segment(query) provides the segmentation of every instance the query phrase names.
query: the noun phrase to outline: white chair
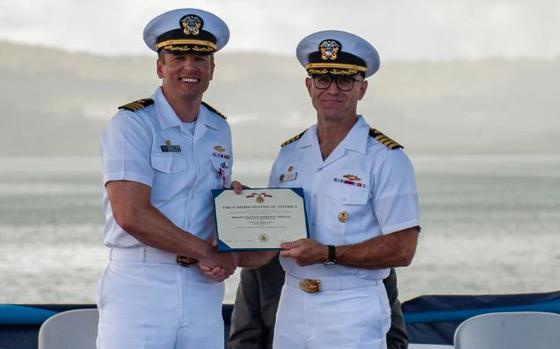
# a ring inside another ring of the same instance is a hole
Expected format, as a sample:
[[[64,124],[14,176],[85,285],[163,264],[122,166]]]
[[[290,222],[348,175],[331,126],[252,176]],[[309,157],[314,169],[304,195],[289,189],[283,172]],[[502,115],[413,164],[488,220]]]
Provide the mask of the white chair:
[[[468,319],[459,325],[454,334],[454,345],[455,349],[547,349],[560,348],[560,315],[552,313],[540,312],[504,312],[502,313],[489,313],[476,316]]]
[[[40,327],[38,338],[38,349],[96,349],[96,344],[97,330],[99,317],[97,309],[78,309],[61,312],[47,319]]]

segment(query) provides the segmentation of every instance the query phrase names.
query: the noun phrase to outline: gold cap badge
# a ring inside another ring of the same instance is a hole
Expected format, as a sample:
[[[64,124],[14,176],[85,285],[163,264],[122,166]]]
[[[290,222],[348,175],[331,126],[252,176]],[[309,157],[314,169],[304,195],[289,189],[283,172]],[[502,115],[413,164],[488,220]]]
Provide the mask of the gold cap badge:
[[[324,60],[336,60],[338,56],[338,53],[341,47],[340,42],[339,44],[336,40],[328,39],[323,41],[319,44],[319,48],[321,55],[321,59]]]
[[[192,35],[196,36],[200,34],[200,29],[201,29],[203,25],[203,21],[202,20],[199,16],[190,14],[192,15],[187,15],[181,18],[180,22],[183,29],[183,33],[187,35]]]

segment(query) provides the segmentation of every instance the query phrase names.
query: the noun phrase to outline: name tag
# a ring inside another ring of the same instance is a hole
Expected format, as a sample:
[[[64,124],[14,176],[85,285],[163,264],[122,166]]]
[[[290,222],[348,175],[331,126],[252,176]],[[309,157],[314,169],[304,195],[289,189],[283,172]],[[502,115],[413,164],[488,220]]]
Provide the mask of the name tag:
[[[160,147],[162,152],[181,152],[181,150],[180,145],[161,145]]]

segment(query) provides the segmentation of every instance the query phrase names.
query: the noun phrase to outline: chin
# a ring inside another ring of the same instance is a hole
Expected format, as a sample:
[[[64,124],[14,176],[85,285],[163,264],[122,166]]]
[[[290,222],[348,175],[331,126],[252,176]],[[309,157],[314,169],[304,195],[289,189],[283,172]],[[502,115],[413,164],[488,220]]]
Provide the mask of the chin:
[[[343,119],[343,118],[338,110],[332,109],[323,109],[321,113],[324,120],[327,121],[339,121]]]

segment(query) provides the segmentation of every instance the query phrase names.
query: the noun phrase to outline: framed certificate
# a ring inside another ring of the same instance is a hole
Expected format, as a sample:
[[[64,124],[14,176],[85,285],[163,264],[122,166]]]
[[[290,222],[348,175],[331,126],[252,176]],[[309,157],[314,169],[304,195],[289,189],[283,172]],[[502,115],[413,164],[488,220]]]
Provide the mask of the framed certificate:
[[[232,190],[212,190],[214,201],[219,251],[266,250],[278,250],[282,242],[292,241],[309,236],[305,211],[305,202],[302,188],[266,188],[262,189],[245,189],[241,194],[237,194]]]

